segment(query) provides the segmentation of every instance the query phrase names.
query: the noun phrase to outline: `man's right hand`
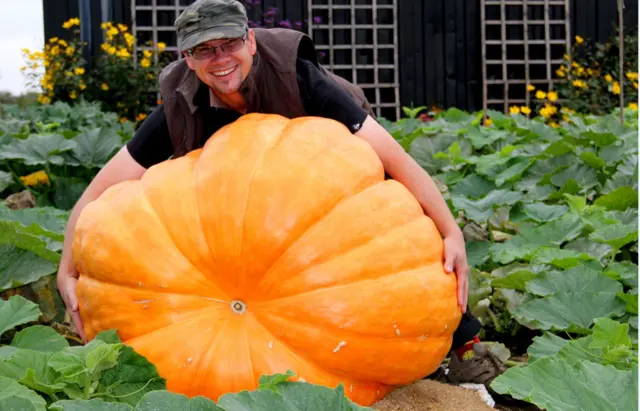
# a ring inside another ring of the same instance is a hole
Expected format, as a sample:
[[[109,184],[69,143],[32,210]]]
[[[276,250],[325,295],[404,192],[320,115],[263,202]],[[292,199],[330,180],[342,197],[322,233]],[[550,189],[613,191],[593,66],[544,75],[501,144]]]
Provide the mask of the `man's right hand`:
[[[57,283],[58,289],[76,330],[85,344],[87,342],[84,330],[83,323],[80,315],[78,302],[76,293],[76,289],[78,280],[77,273],[70,273],[66,270],[59,270],[57,277]]]

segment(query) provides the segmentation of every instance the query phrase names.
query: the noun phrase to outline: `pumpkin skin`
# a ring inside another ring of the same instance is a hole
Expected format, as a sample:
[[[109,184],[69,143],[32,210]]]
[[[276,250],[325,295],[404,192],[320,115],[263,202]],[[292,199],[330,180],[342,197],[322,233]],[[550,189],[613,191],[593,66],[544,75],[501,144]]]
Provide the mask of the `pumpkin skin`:
[[[222,394],[257,388],[259,376],[292,370],[300,380],[332,387],[344,383],[346,396],[361,405],[371,405],[399,385],[408,384],[433,372],[448,353],[461,314],[457,306],[456,276],[443,271],[443,241],[435,225],[408,190],[395,180],[385,180],[382,163],[370,145],[333,120],[307,117],[290,120],[277,115],[248,114],[214,134],[203,148],[151,167],[139,181],[125,181],[109,188],[101,197],[86,206],[77,222],[73,247],[74,262],[80,274],[77,288],[80,310],[88,340],[105,329],[117,329],[122,341],[152,361],[166,380],[168,390],[190,396],[203,395],[215,400]]]

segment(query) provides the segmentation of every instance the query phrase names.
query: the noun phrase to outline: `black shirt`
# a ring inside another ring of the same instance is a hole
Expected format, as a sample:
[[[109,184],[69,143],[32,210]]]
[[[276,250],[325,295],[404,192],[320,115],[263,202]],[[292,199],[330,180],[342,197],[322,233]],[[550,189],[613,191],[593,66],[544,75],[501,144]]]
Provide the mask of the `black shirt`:
[[[367,112],[355,102],[347,92],[325,75],[308,60],[298,59],[296,64],[298,84],[302,101],[307,115],[323,117],[333,119],[343,124],[353,133],[359,129],[367,116]],[[168,127],[164,113],[164,108],[162,104],[157,106],[143,122],[135,133],[134,137],[127,143],[127,148],[134,159],[145,168],[166,160],[174,153]],[[206,136],[210,136],[224,126],[238,119],[242,114],[230,109],[211,107],[209,103],[209,97],[208,86],[203,85],[194,98],[194,103],[199,109],[208,112],[202,117],[207,119],[204,124]]]

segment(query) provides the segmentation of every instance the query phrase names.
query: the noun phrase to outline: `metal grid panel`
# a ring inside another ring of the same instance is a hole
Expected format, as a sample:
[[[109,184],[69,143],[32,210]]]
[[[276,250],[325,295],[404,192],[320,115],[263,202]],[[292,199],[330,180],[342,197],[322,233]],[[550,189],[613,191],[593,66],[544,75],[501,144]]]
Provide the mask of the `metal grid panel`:
[[[563,56],[571,46],[570,9],[569,0],[481,0],[482,71],[483,79],[483,110],[489,108],[508,112],[509,106],[524,104],[528,106],[531,101],[531,95],[526,90],[526,84],[533,84],[537,88],[552,89],[555,84],[562,80],[554,79],[555,69],[563,64]]]
[[[398,27],[397,0],[308,0],[307,10],[308,14],[308,34],[313,39],[320,54],[320,62],[334,73],[359,86],[363,89],[376,115],[392,120],[400,119],[399,77],[398,70]]]

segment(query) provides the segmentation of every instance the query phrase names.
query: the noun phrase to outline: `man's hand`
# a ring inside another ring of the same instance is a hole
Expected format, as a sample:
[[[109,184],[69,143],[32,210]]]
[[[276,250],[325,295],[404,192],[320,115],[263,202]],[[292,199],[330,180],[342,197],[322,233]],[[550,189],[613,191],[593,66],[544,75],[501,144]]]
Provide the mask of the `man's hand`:
[[[444,267],[446,272],[450,273],[454,271],[457,277],[458,291],[458,303],[462,313],[466,311],[468,296],[468,278],[469,268],[467,260],[464,238],[461,233],[450,235],[444,238],[444,259],[445,257]]]
[[[57,276],[57,286],[67,309],[78,333],[84,342],[86,342],[82,320],[80,315],[76,293],[76,289],[78,278],[71,273],[65,272],[59,272]]]

